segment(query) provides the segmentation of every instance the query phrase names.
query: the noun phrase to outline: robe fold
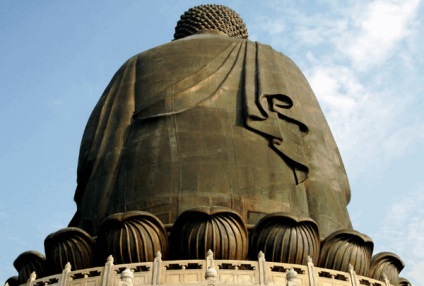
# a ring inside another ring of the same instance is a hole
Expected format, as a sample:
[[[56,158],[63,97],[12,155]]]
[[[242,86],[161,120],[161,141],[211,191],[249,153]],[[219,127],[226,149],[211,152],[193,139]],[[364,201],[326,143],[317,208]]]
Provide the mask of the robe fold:
[[[137,55],[127,61],[114,76],[91,114],[82,139],[78,168],[78,184],[75,196],[78,210],[70,225],[81,227],[94,235],[102,219],[113,213],[132,210],[150,211],[165,223],[173,223],[178,214],[187,209],[205,205],[218,205],[231,208],[239,212],[247,223],[254,223],[268,213],[280,211],[309,216],[316,220],[323,235],[342,228],[351,228],[346,206],[351,196],[346,174],[336,145],[317,101],[302,73],[290,59],[266,45],[249,41],[208,33],[195,35],[160,46]]]

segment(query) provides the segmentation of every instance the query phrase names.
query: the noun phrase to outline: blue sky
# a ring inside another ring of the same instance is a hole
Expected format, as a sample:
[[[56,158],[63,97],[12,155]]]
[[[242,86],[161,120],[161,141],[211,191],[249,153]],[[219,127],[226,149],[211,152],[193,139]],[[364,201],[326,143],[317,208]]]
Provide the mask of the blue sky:
[[[164,1],[81,1],[28,1],[2,0],[0,4],[0,97],[0,175],[0,227],[1,231],[0,281],[17,274],[12,264],[19,254],[27,250],[44,252],[43,243],[47,235],[67,225],[76,210],[73,200],[79,145],[88,116],[114,73],[126,59],[145,50],[172,40],[175,25],[182,13],[192,6],[204,3],[224,4],[236,10],[246,22],[250,39],[271,45],[294,60],[304,72],[320,102],[340,149],[350,180],[352,195],[349,211],[355,228],[371,237],[375,245],[375,253],[383,251],[396,252],[407,264],[401,275],[416,285],[424,279],[424,182],[422,163],[424,159],[424,101],[423,97],[424,45],[423,2],[418,0],[274,1]]]

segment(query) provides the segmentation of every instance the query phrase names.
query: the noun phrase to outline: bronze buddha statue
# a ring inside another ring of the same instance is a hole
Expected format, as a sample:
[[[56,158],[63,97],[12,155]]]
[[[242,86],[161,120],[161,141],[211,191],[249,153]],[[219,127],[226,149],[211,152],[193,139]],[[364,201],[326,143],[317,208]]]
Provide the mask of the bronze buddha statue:
[[[315,96],[301,71],[289,58],[266,45],[247,40],[247,29],[237,13],[221,5],[202,5],[188,10],[177,24],[174,41],[141,53],[131,58],[117,71],[91,114],[82,139],[78,169],[78,184],[75,197],[78,209],[69,226],[78,226],[94,235],[103,219],[115,213],[136,210],[147,211],[160,218],[163,223],[173,223],[178,215],[188,209],[200,206],[219,206],[236,210],[247,224],[253,224],[268,213],[281,212],[310,217],[317,222],[322,239],[335,230],[352,228],[346,206],[351,198],[347,176],[336,144]]]
[[[11,286],[30,281],[34,270],[43,277],[59,273],[65,264],[65,276],[72,269],[90,269],[75,275],[87,278],[93,267],[106,263],[110,267],[115,260],[118,269],[134,270],[127,264],[171,259],[178,266],[178,260],[183,260],[183,271],[188,261],[214,258],[231,263],[236,260],[237,265],[246,265],[248,259],[303,265],[312,263],[321,267],[372,277],[388,283],[388,276],[395,285],[399,284],[399,273],[405,264],[393,253],[385,252],[372,256],[374,244],[369,237],[352,229],[347,207],[350,197],[350,190],[346,173],[335,142],[315,96],[301,71],[289,58],[266,45],[247,40],[247,30],[242,20],[232,9],[219,5],[201,5],[188,10],[177,24],[174,41],[139,54],[129,59],[116,73],[91,114],[82,139],[78,169],[78,184],[75,196],[77,211],[69,226],[51,234],[45,240],[45,255],[32,251],[21,253],[14,264],[20,275],[8,280]],[[340,275],[339,279],[346,281],[348,276]],[[316,278],[330,274],[324,271]]]

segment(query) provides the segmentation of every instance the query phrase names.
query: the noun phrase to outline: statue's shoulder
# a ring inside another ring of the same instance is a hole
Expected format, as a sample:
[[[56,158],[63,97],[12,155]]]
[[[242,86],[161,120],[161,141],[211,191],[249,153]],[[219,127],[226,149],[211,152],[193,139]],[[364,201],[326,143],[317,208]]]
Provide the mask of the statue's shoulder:
[[[273,55],[275,56],[295,64],[294,61],[285,54],[282,52],[273,48],[271,45],[262,43],[257,41],[254,42],[258,48],[264,51],[271,53],[275,54]]]
[[[256,45],[257,49],[264,55],[274,58],[276,62],[277,61],[285,64],[287,68],[298,71],[298,72],[303,74],[300,69],[294,61],[288,56],[282,52],[275,49],[271,46],[267,44],[259,43],[261,42],[255,41],[256,42],[249,41],[250,43]]]
[[[142,62],[168,58],[168,59],[191,55],[195,56],[202,53],[202,57],[208,58],[214,56],[228,46],[236,42],[246,42],[254,43],[248,40],[231,38],[225,35],[220,34],[200,33],[180,39],[169,42],[152,48],[135,55],[127,60],[123,65],[125,65],[134,60]]]

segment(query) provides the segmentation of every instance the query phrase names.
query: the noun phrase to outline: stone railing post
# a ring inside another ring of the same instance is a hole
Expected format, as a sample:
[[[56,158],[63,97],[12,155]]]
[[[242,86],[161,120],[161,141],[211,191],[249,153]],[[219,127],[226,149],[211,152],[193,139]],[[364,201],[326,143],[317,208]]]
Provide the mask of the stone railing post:
[[[162,268],[162,255],[160,251],[158,251],[154,260],[152,272],[152,285],[158,285],[160,284],[160,280]]]
[[[292,268],[288,271],[287,270],[286,276],[287,282],[287,286],[300,286],[298,277],[298,273]]]
[[[113,255],[109,255],[105,264],[105,265],[102,275],[102,281],[101,285],[104,286],[108,286],[111,279],[112,274],[113,276],[114,266],[114,260],[112,256]]]
[[[133,286],[133,280],[134,276],[132,271],[128,268],[126,268],[121,274],[121,286]]]
[[[384,273],[383,272],[382,277],[386,286],[391,286],[390,282],[387,275]]]
[[[215,268],[215,264],[213,256],[213,252],[209,249],[207,252],[206,257],[206,266],[205,277],[208,286],[212,286],[215,285],[218,275],[216,270]]]
[[[211,268],[215,268],[214,257],[212,250],[209,249],[207,252],[206,257],[206,269]]]
[[[266,262],[264,253],[261,250],[258,254],[258,262],[259,280],[259,285],[267,285],[267,279],[266,266]]]
[[[36,280],[36,272],[31,272],[29,279],[28,279],[26,284],[27,286],[31,286],[33,285],[35,280]]]
[[[308,277],[309,282],[309,286],[317,286],[317,275],[315,272],[314,265],[310,256],[308,256],[307,259]]]
[[[360,284],[353,267],[350,263],[349,265],[349,271],[351,283],[352,286],[360,286]]]
[[[59,282],[59,286],[64,286],[68,285],[69,279],[69,272],[71,272],[71,264],[68,262],[67,262],[62,272]]]

